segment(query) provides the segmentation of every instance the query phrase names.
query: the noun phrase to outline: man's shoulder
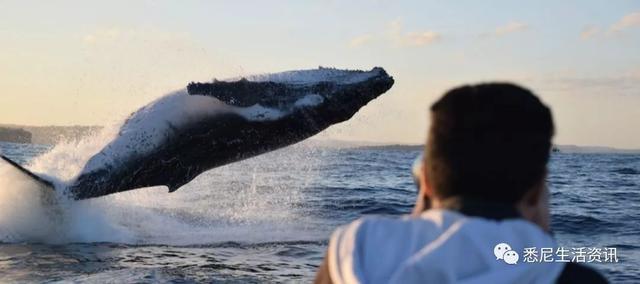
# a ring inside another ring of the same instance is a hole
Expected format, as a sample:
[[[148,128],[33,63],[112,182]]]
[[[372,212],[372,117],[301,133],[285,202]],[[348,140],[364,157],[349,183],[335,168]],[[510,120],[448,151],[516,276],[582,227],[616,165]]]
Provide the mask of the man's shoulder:
[[[567,263],[557,281],[557,282],[562,284],[567,283],[609,283],[600,273],[593,269],[584,265],[579,264],[575,263]]]
[[[445,228],[442,223],[427,218],[417,217],[409,215],[390,217],[380,216],[371,216],[363,217],[339,228],[332,235],[330,241],[330,247],[339,248],[348,248],[348,250],[366,250],[368,254],[391,254],[386,249],[396,251],[400,255],[409,254],[423,245],[431,241],[439,236]],[[373,247],[377,248],[374,250],[367,249]]]
[[[359,237],[368,236],[375,236],[381,234],[387,235],[394,234],[405,234],[412,228],[429,226],[434,223],[427,220],[410,216],[411,215],[404,215],[400,216],[389,217],[385,216],[368,216],[360,218],[350,223],[338,228],[334,234],[353,234]]]
[[[397,231],[390,228],[401,228],[406,222],[404,217],[399,217],[393,218],[389,217],[367,216],[358,219],[335,230],[332,237],[332,241],[341,241],[348,240],[360,242],[368,235],[377,235],[383,232],[388,233]]]
[[[412,229],[415,225],[416,219],[408,216],[391,217],[375,216],[363,217],[336,229],[332,235],[330,241],[330,246],[349,247],[355,251],[359,248],[378,245],[381,243],[394,243],[395,238],[402,239],[407,239],[411,237],[411,233]]]
[[[429,233],[430,222],[426,222],[407,216],[399,217],[364,217],[337,229],[332,235],[329,244],[327,258],[328,268],[332,279],[361,279],[365,274],[373,279],[386,279],[416,251],[430,241],[438,233]]]

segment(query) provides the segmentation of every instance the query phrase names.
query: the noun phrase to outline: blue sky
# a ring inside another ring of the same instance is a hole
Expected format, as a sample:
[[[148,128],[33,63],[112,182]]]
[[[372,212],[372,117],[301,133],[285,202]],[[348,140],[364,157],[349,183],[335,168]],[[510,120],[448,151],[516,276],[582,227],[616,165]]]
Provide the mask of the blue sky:
[[[558,127],[557,143],[640,148],[640,117],[640,52],[640,1],[327,1],[56,1],[40,2],[0,0],[0,122],[38,125],[109,124],[164,93],[182,87],[189,81],[321,66],[368,69],[374,66],[384,66],[397,82],[392,91],[370,104],[351,121],[328,130],[319,137],[333,139],[388,142],[419,143],[426,137],[428,106],[449,88],[460,84],[494,80],[518,82],[534,90],[552,107]]]

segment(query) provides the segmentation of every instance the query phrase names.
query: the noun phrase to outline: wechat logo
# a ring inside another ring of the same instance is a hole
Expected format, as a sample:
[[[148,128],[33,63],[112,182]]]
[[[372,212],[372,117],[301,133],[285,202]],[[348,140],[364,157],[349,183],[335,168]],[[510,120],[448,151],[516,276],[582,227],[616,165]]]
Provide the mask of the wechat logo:
[[[502,260],[506,263],[508,264],[513,265],[517,264],[519,257],[518,253],[513,250],[512,249],[510,245],[506,243],[498,243],[494,248],[494,255],[496,256],[496,260]]]

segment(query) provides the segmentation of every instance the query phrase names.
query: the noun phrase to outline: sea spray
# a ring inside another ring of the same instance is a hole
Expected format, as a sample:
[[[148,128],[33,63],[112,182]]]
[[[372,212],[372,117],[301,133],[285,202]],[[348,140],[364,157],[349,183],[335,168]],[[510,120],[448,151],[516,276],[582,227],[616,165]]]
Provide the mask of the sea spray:
[[[179,245],[208,244],[235,241],[250,243],[294,239],[318,239],[319,235],[308,229],[313,223],[302,205],[305,198],[305,187],[317,176],[317,169],[322,163],[323,150],[311,146],[299,145],[235,164],[213,170],[196,179],[182,190],[174,193],[167,193],[166,188],[158,187],[127,192],[84,201],[71,201],[62,194],[55,193],[60,211],[57,215],[48,213],[41,200],[41,189],[16,175],[15,171],[6,171],[6,167],[0,165],[0,242],[42,242],[46,243],[107,242],[134,244],[175,244]],[[65,142],[55,146],[47,152],[30,160],[28,168],[37,172],[51,173],[64,179],[71,179],[92,152],[112,139],[114,127],[109,127],[102,132],[81,141]]]
[[[15,171],[9,166],[5,164],[0,165],[0,241],[7,242],[29,241],[42,242],[47,240],[58,232],[59,224],[55,224],[55,220],[49,218],[50,214],[49,210],[43,206],[44,200],[41,190],[40,185],[30,179],[25,178],[23,174]]]
[[[113,228],[113,224],[106,220],[100,207],[88,202],[82,203],[71,201],[64,190],[66,180],[73,178],[80,170],[89,157],[115,136],[118,123],[112,127],[107,127],[102,131],[79,141],[63,141],[46,152],[32,159],[27,166],[32,171],[47,177],[55,183],[58,190],[52,191],[31,180],[21,173],[4,163],[0,167],[0,242],[37,242],[54,243],[96,241],[120,241],[126,239],[119,229]],[[2,153],[9,155],[13,153]]]

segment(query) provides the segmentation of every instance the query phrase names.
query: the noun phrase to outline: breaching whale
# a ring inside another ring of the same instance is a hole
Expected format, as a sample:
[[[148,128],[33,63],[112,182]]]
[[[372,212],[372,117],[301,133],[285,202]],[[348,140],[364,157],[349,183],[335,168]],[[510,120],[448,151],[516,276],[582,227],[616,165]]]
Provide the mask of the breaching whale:
[[[117,136],[100,151],[89,159],[77,177],[64,183],[54,183],[44,176],[32,173],[3,156],[2,158],[43,186],[56,190],[65,190],[70,197],[77,200],[93,198],[124,191],[153,186],[166,186],[171,193],[188,183],[204,171],[261,154],[296,143],[314,135],[334,124],[348,120],[366,104],[391,88],[394,81],[383,68],[377,67],[369,71],[322,68],[292,71],[202,83],[190,83],[185,89],[173,92],[152,102],[133,113],[121,127]]]

